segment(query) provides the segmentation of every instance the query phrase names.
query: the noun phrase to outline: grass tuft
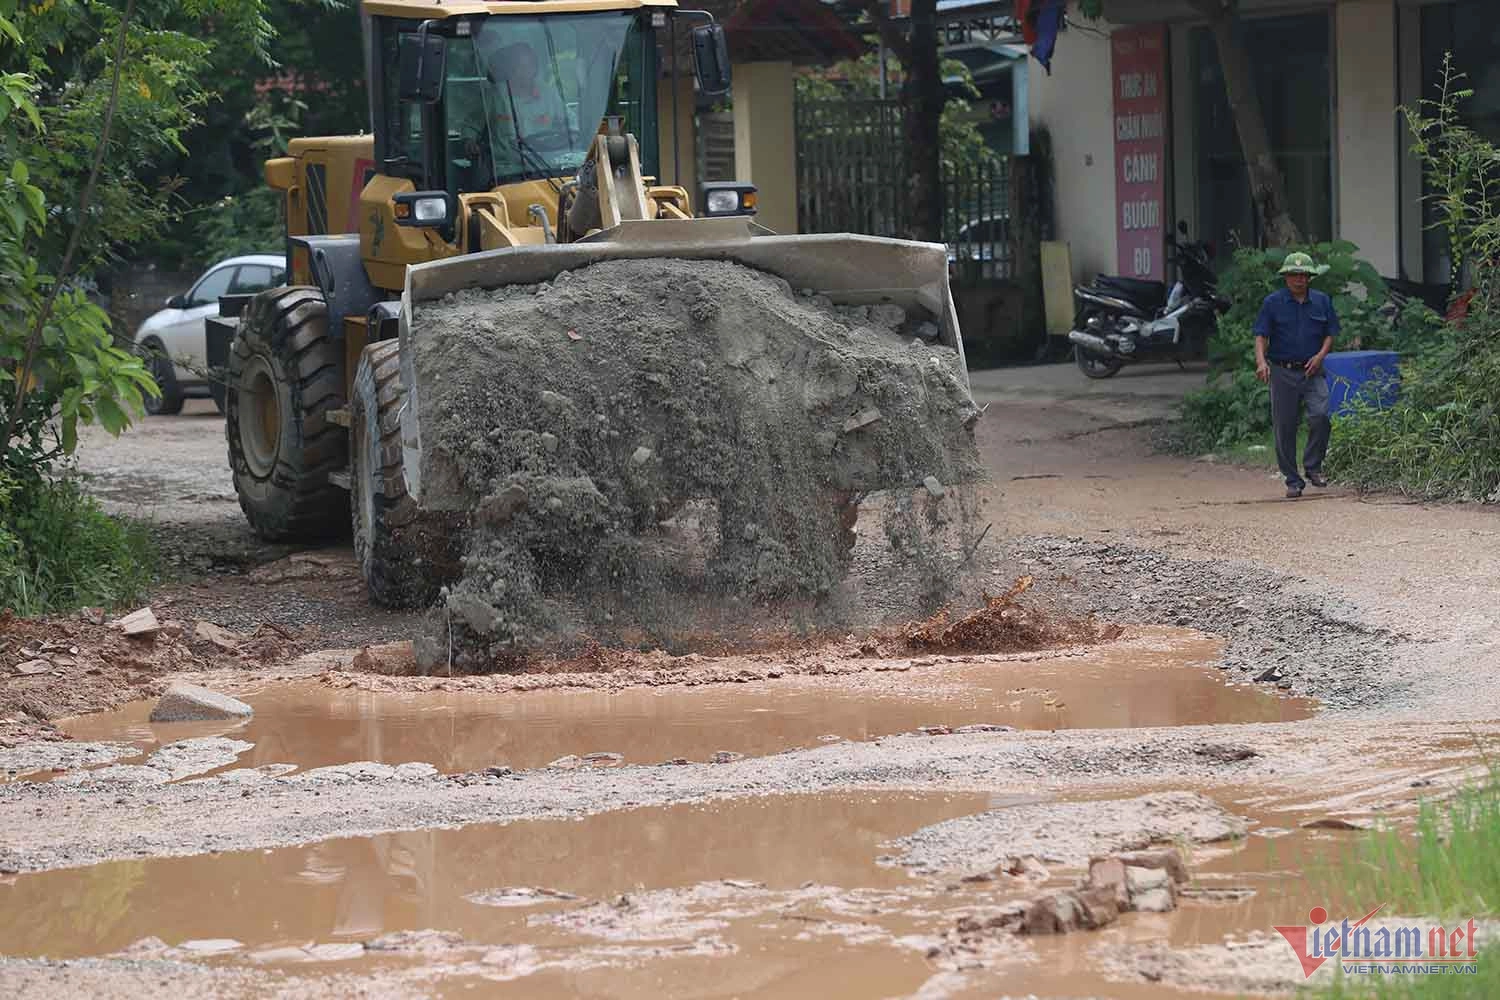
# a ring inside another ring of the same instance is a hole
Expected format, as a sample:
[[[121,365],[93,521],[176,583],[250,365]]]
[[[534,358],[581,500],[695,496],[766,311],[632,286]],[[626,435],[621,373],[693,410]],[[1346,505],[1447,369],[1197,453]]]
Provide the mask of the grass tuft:
[[[156,552],[144,528],[108,516],[75,478],[19,480],[0,474],[0,608],[26,618],[88,606],[114,607],[139,598],[155,574]]]

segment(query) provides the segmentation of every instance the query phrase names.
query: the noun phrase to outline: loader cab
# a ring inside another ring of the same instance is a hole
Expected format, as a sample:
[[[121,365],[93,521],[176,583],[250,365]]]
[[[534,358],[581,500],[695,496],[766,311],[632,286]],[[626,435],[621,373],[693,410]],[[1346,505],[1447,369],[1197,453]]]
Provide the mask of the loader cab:
[[[645,173],[656,173],[657,135],[657,52],[654,22],[666,20],[662,10],[644,9],[579,12],[494,14],[428,20],[375,16],[366,34],[371,75],[376,162],[382,175],[410,180],[416,189],[458,195],[502,189],[510,185],[572,177],[583,163],[602,120],[616,117],[639,140]]]

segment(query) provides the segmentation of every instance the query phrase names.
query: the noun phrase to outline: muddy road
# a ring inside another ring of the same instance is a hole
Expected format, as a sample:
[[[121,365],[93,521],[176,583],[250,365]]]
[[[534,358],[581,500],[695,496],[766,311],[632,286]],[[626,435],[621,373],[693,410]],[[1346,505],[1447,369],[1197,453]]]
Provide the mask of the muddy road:
[[[1098,384],[1065,367],[974,373],[986,483],[970,603],[1030,575],[1024,614],[1058,625],[1031,649],[932,651],[906,641],[913,606],[862,521],[850,601],[869,613],[853,632],[683,653],[599,651],[516,676],[413,676],[411,642],[424,617],[371,610],[345,551],[268,549],[250,536],[227,484],[221,421],[208,409],[149,421],[118,441],[87,437],[80,462],[110,509],[150,520],[171,571],[150,602],[167,627],[147,647],[90,622],[7,623],[4,668],[24,649],[79,649],[46,673],[5,676],[0,776],[0,985],[9,996],[133,996],[165,986],[183,996],[1137,996],[1286,993],[1303,978],[1272,924],[1301,923],[1314,903],[1364,911],[1379,901],[1343,900],[1333,866],[1368,823],[1405,821],[1420,797],[1441,794],[1482,769],[1483,747],[1500,724],[1495,624],[1486,601],[1500,581],[1499,525],[1485,508],[1425,506],[1331,489],[1286,502],[1273,473],[1153,454],[1152,429],[1202,374],[1137,368]],[[257,711],[249,722],[150,724],[150,698],[182,678],[236,695]],[[1068,934],[1025,933],[1061,894],[1095,893],[1090,859],[1121,857],[1131,887]],[[1140,852],[1175,849],[1188,869],[1179,879]]]

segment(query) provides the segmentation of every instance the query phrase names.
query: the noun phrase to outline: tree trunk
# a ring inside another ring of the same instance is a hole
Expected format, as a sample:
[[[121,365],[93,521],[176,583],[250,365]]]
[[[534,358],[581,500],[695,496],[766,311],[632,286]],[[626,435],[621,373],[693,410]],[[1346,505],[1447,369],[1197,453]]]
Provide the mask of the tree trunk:
[[[946,101],[939,60],[936,10],[937,0],[913,0],[910,15],[911,32],[903,91],[904,127],[908,172],[908,223],[913,239],[942,242],[942,188],[940,158],[940,121]]]
[[[1234,4],[1228,0],[1194,0],[1194,6],[1209,17],[1223,75],[1227,96],[1245,160],[1252,193],[1269,245],[1288,246],[1303,242],[1303,236],[1288,212],[1284,185],[1274,160],[1250,61],[1241,39]]]

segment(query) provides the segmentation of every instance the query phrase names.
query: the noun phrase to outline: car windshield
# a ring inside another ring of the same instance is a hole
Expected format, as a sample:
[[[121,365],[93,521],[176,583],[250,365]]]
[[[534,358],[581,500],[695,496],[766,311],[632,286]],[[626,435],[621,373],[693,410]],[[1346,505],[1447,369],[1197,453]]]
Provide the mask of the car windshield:
[[[493,16],[478,23],[467,45],[452,45],[445,80],[448,157],[459,190],[480,190],[519,179],[573,175],[584,162],[601,120],[606,116],[630,61],[623,58],[635,19],[628,11],[539,17]]]

